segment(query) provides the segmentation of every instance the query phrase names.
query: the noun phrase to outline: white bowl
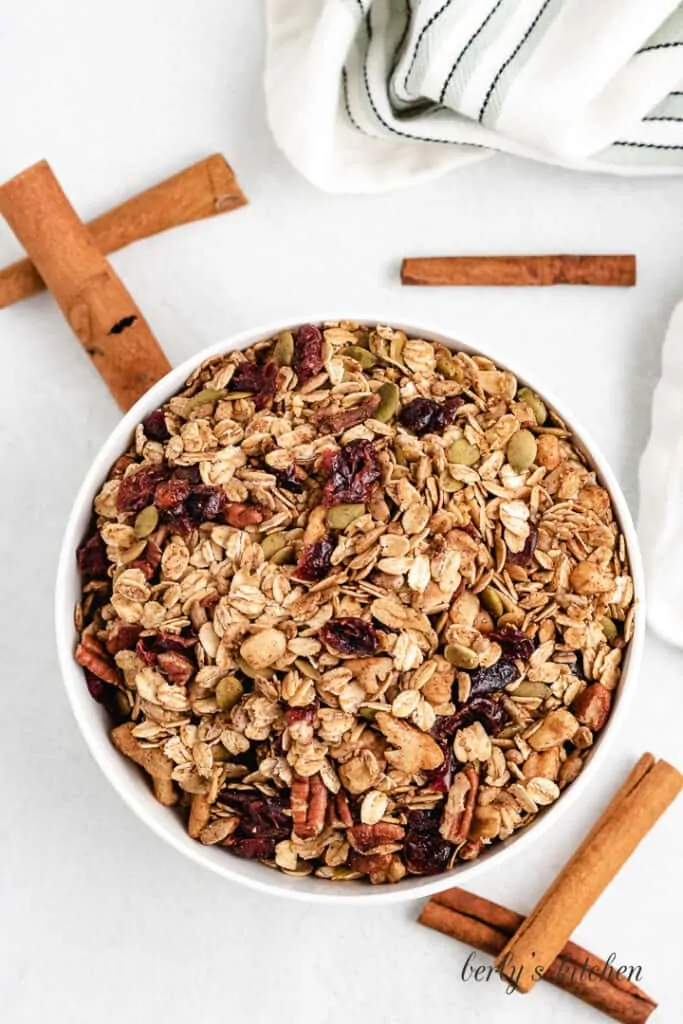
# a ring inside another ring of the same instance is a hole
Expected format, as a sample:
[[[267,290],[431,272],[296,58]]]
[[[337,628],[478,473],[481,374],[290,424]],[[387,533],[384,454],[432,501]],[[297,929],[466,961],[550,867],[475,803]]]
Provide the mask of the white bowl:
[[[90,521],[93,500],[115,459],[126,450],[136,424],[179,390],[190,373],[208,357],[241,349],[304,322],[350,319],[348,312],[339,316],[305,316],[293,322],[262,325],[212,345],[175,368],[145,394],[125,416],[99,451],[78,493],[65,532],[59,561],[56,590],[56,634],[60,668],[76,720],[94,757],[111,784],[130,807],[161,838],[189,858],[226,879],[270,893],[311,902],[344,902],[385,903],[420,898],[456,884],[465,885],[493,864],[502,869],[509,859],[540,839],[598,777],[599,767],[624,719],[636,687],[645,626],[643,572],[634,525],[620,487],[595,442],[562,403],[517,367],[510,367],[517,376],[548,400],[585,448],[605,487],[609,490],[627,545],[631,571],[640,608],[611,715],[580,776],[552,807],[543,810],[531,825],[502,843],[496,844],[475,861],[461,863],[448,873],[427,877],[410,876],[394,886],[372,886],[364,882],[333,882],[312,877],[295,879],[255,862],[238,859],[222,847],[203,846],[189,837],[179,816],[156,801],[140,769],[116,751],[109,740],[107,715],[103,708],[92,700],[86,687],[82,670],[73,659],[76,636],[72,614],[81,590],[75,555]],[[474,353],[486,354],[485,350],[456,340],[450,333],[421,325],[398,323],[389,317],[357,317],[359,324],[391,323],[414,337],[422,337]],[[505,363],[492,356],[500,367]]]

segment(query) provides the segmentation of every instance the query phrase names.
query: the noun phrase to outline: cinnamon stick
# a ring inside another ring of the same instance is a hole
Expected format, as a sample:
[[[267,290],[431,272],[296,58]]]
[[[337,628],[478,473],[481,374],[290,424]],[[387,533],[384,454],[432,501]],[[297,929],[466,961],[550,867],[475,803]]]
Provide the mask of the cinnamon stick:
[[[170,365],[141,312],[77,215],[46,162],[41,161],[0,187],[0,211],[32,259],[39,273],[52,292],[62,311],[119,405],[126,410],[170,369]]]
[[[623,1024],[643,1024],[658,1005],[637,986],[616,971],[612,966],[574,943],[568,942],[543,976],[545,980],[571,994]],[[495,956],[503,950],[510,937],[525,920],[522,916],[493,902],[455,888],[435,896],[423,909],[418,919],[420,923],[482,951]]]
[[[633,254],[606,254],[602,255],[550,255],[408,258],[403,260],[401,268],[401,282],[405,285],[448,286],[547,286],[561,284],[630,287],[636,283],[636,260]]]
[[[104,255],[116,251],[132,243],[177,226],[235,209],[246,204],[247,200],[240,188],[232,170],[221,154],[214,154],[135,196],[86,224],[95,244]],[[31,259],[22,259],[0,270],[0,309],[39,292],[46,287]]]
[[[554,961],[574,930],[638,845],[679,793],[683,785],[683,776],[663,759],[656,762],[647,754],[636,766],[589,834],[499,956],[496,963],[505,975],[518,974],[517,987],[521,992],[528,992]]]

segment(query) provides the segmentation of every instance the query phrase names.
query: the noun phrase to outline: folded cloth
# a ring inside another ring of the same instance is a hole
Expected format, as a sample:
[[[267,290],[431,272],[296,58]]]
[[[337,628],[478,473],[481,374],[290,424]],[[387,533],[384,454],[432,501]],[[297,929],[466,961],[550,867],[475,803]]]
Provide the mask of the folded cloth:
[[[683,4],[672,0],[295,0],[266,0],[267,40],[265,85],[269,120],[277,142],[294,165],[317,186],[331,192],[373,192],[418,182],[502,151],[572,168],[623,174],[663,174],[683,171]]]
[[[673,313],[662,351],[662,374],[654,395],[650,438],[641,459],[639,476],[640,496],[638,527],[645,572],[649,624],[662,638],[683,648],[683,303],[679,303]]]

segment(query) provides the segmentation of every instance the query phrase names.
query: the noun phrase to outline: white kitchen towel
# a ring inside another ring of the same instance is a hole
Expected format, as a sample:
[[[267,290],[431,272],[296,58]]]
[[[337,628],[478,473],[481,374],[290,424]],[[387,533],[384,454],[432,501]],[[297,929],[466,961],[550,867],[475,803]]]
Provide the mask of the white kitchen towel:
[[[572,168],[623,174],[663,174],[683,171],[683,4],[673,0],[265,0],[268,34],[265,79],[268,116],[277,142],[294,165],[319,188],[334,192],[378,192],[426,179],[502,151]]]
[[[640,501],[638,529],[644,563],[649,624],[658,634],[671,643],[683,648],[683,301],[676,308],[671,319],[662,352],[662,375],[656,388],[653,401],[651,434],[640,464]]]

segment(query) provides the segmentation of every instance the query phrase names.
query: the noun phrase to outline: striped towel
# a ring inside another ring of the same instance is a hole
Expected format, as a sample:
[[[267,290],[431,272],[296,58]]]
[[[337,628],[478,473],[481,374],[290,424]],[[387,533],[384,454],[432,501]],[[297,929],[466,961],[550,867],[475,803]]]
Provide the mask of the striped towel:
[[[269,120],[277,142],[295,166],[316,185],[328,191],[359,192],[378,191],[422,180],[502,151],[578,169],[625,174],[663,174],[683,171],[683,4],[670,0],[266,0],[268,38],[265,81]]]

